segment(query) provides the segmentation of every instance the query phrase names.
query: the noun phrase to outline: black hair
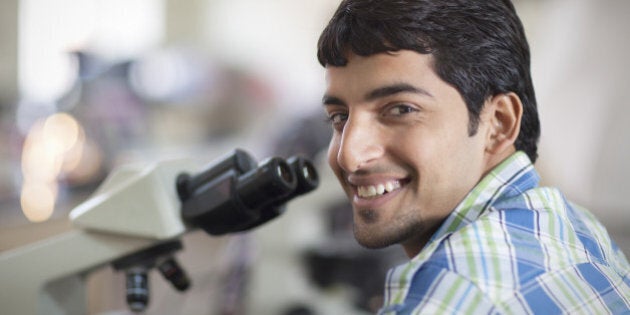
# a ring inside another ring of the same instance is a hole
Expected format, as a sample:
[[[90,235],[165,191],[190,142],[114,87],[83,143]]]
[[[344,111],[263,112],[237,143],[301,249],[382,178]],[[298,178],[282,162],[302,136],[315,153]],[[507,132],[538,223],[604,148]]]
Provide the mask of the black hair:
[[[523,105],[523,113],[520,132],[515,142],[516,149],[524,151],[534,163],[537,157],[537,143],[540,136],[540,127],[533,84],[530,71],[530,52],[523,27],[512,3],[508,0],[343,0],[319,39],[317,57],[322,66],[345,66],[348,62],[346,56],[349,51],[362,57],[390,51],[411,50],[433,56],[433,67],[439,77],[456,88],[462,96],[467,106],[469,117],[468,131],[471,136],[477,132],[480,112],[486,100],[495,95],[512,92],[518,95]]]

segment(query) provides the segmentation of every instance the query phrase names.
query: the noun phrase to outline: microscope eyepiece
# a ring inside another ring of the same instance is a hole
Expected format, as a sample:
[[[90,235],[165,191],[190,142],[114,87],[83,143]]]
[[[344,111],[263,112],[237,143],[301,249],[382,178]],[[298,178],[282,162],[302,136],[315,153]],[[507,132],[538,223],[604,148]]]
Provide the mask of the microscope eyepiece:
[[[237,193],[245,205],[251,208],[259,208],[270,204],[288,195],[295,190],[297,184],[297,180],[293,170],[282,158],[270,158],[262,163],[258,168],[247,173],[239,177],[236,187]]]
[[[316,170],[308,159],[297,157],[293,157],[287,160],[277,157],[270,158],[255,166],[252,157],[242,150],[237,150],[231,155],[216,163],[212,164],[210,168],[197,175],[191,176],[187,174],[180,175],[177,179],[177,189],[182,201],[182,216],[185,221],[201,228],[211,235],[221,235],[227,233],[244,231],[269,221],[284,211],[284,203],[299,195],[306,193],[316,188],[319,182]]]
[[[248,153],[239,149],[235,149],[233,152],[215,161],[210,163],[210,165],[205,167],[203,172],[200,173],[193,176],[185,173],[180,174],[176,180],[176,188],[181,201],[184,201],[192,196],[195,191],[205,185],[210,181],[226,172],[231,171],[239,175],[256,168],[257,164],[254,158]]]
[[[310,161],[301,157],[294,156],[288,159],[286,165],[293,171],[289,173],[295,175],[296,185],[295,189],[283,197],[280,197],[274,200],[271,204],[267,204],[259,209],[259,217],[255,220],[241,227],[240,230],[249,230],[265,223],[281,215],[286,209],[285,203],[298,196],[314,190],[319,185],[319,179],[316,170]],[[283,171],[289,172],[283,168]]]
[[[289,182],[289,183],[294,181],[294,177],[293,173],[291,169],[287,163],[282,162],[276,167],[276,171],[279,177],[283,179],[285,182]]]
[[[319,184],[319,179],[318,174],[315,168],[311,162],[307,159],[302,157],[294,156],[287,159],[287,162],[295,172],[297,179],[297,186],[293,196],[297,196],[311,191],[315,189]]]

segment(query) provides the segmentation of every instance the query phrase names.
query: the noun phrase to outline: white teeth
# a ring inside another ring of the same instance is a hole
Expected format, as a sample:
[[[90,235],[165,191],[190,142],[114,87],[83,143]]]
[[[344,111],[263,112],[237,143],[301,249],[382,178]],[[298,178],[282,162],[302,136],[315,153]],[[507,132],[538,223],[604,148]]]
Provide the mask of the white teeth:
[[[385,185],[385,190],[389,192],[393,190],[394,190],[394,184],[391,182],[387,182]]]
[[[376,192],[378,195],[382,195],[385,191],[385,186],[382,184],[380,184],[376,186]]]
[[[377,192],[375,187],[373,186],[369,186],[367,190],[367,194],[370,195],[376,195]]]
[[[368,198],[382,195],[386,193],[386,192],[390,192],[401,187],[400,182],[398,181],[388,181],[388,182],[375,185],[363,186],[358,186],[357,189],[358,196],[364,198]]]

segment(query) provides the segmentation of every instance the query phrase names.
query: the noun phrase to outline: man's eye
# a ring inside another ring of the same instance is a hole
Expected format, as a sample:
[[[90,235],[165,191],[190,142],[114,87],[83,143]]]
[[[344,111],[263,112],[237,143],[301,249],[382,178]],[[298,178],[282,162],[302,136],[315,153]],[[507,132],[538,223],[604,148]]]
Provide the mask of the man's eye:
[[[328,117],[329,122],[335,125],[343,123],[347,118],[347,114],[339,113],[332,113],[334,114],[330,114]]]
[[[391,115],[398,116],[418,111],[419,110],[411,106],[403,104],[399,104],[388,109],[386,113],[386,114]]]

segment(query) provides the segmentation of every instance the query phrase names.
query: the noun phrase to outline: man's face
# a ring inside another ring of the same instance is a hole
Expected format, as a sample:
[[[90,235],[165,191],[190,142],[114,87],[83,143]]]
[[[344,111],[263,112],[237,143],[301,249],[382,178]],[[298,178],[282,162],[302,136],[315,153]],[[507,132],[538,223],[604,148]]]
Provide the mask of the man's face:
[[[355,236],[359,243],[370,248],[378,248],[401,242],[408,255],[416,255],[446,217],[475,185],[486,170],[484,164],[485,132],[480,132],[471,137],[468,133],[468,115],[465,103],[456,89],[439,78],[431,67],[433,57],[406,50],[363,57],[351,54],[347,65],[343,67],[328,66],[326,70],[327,88],[323,103],[334,130],[328,153],[328,161],[352,203]],[[482,119],[479,132],[486,127]]]

